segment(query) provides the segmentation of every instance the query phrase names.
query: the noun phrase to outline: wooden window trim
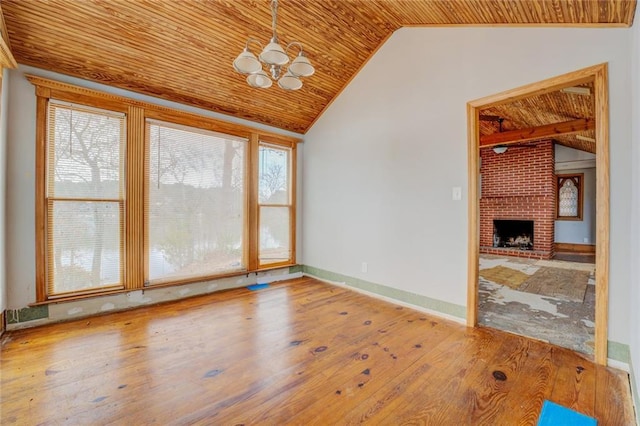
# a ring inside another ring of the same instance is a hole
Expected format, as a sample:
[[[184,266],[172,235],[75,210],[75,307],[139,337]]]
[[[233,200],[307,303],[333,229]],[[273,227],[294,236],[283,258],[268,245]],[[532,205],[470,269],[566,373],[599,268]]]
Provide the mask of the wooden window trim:
[[[248,274],[296,265],[295,247],[296,235],[296,146],[301,139],[278,134],[251,127],[203,116],[95,90],[72,85],[27,74],[27,79],[36,87],[36,175],[35,192],[36,216],[35,220],[36,284],[36,305],[115,294],[135,290],[140,290],[179,285]],[[247,138],[250,142],[246,176],[248,184],[247,211],[245,227],[247,242],[247,270],[154,283],[152,286],[145,286],[145,279],[148,275],[147,266],[148,246],[146,224],[148,183],[144,176],[146,157],[145,124],[147,119],[154,119]],[[124,263],[124,288],[85,291],[66,295],[47,296],[47,234],[46,185],[47,111],[50,98],[117,112],[122,112],[127,115],[125,180],[124,239],[125,248]],[[291,261],[260,266],[258,259],[258,188],[257,157],[260,142],[291,148],[292,171],[291,176]]]
[[[556,174],[556,215],[555,219],[559,221],[583,221],[583,205],[584,183],[584,173],[572,173],[570,174]],[[571,178],[576,184],[578,191],[578,195],[577,216],[559,216],[560,204],[560,190],[562,187],[562,181],[566,180]]]
[[[257,142],[257,146],[255,149],[255,157],[256,165],[255,169],[256,175],[256,182],[255,186],[256,192],[255,197],[257,214],[256,225],[256,232],[259,234],[259,227],[260,222],[259,217],[261,207],[288,207],[290,216],[290,240],[289,245],[291,253],[289,261],[276,262],[260,265],[259,252],[259,236],[256,234],[256,254],[257,268],[270,268],[295,264],[296,258],[296,225],[297,221],[296,212],[297,199],[296,195],[297,191],[297,182],[296,178],[297,172],[297,145],[289,143],[280,140],[267,137],[262,137]],[[258,169],[257,165],[260,145],[271,146],[278,148],[282,148],[289,149],[290,162],[289,203],[285,204],[260,204],[258,194]]]

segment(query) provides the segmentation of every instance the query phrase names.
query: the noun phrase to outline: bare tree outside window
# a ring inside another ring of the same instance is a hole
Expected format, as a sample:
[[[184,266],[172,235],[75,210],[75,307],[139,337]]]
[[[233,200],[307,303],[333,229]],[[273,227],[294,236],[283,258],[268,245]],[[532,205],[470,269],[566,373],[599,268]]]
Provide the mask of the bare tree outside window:
[[[245,190],[245,154],[247,141],[229,136],[158,122],[150,122],[148,126],[149,144],[149,214],[149,279],[153,282],[196,276],[204,276],[246,269],[243,253],[244,244]]]
[[[49,245],[52,249],[49,255],[49,294],[57,294],[87,290],[121,284],[122,278],[122,181],[125,123],[123,115],[94,109],[51,103],[49,107],[49,116],[47,202],[50,218],[48,229]]]
[[[150,286],[203,282],[295,264],[295,196],[296,138],[214,119],[180,110],[32,76],[27,77],[36,87],[35,228],[35,288],[37,302],[72,300],[81,297],[144,289]]]
[[[277,147],[265,144],[261,144],[259,148],[259,227],[259,261],[261,265],[285,262],[291,260],[291,196],[290,189],[291,151],[286,148]]]

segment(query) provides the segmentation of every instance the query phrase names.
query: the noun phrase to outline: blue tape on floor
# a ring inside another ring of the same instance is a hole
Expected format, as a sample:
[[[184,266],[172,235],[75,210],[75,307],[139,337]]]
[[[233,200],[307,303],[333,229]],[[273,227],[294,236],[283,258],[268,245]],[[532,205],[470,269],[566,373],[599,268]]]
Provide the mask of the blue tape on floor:
[[[247,289],[254,291],[262,289],[269,287],[269,284],[263,283],[265,284],[256,284],[247,286]]]
[[[540,416],[538,420],[537,426],[558,426],[562,425],[567,426],[593,426],[597,425],[597,421],[593,418],[580,413],[547,400],[544,400]]]

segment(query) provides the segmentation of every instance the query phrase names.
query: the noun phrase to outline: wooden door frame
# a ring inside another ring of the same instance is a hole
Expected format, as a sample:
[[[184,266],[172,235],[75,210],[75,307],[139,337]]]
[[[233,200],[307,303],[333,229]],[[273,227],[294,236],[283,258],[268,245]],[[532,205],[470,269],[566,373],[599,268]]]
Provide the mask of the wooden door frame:
[[[610,210],[609,165],[609,117],[608,94],[608,70],[607,63],[603,63],[489,96],[472,101],[467,103],[468,137],[468,278],[467,313],[467,326],[477,327],[478,311],[479,236],[479,110],[511,102],[524,98],[556,91],[562,88],[590,82],[594,84],[595,107],[596,143],[596,262],[595,277],[596,281],[594,362],[603,365],[607,365],[608,337],[609,244]]]

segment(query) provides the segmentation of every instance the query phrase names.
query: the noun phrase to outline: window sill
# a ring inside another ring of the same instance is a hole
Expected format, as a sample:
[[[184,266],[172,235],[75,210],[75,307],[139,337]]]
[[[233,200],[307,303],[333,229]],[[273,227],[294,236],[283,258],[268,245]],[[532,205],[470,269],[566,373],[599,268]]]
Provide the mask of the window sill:
[[[141,288],[125,289],[119,289],[66,296],[53,298],[43,301],[35,302],[28,305],[30,307],[61,303],[85,299],[101,297],[133,292],[138,291],[153,290],[153,289],[169,287],[184,285],[194,283],[209,281],[245,275],[256,274],[267,271],[292,267],[298,265],[295,263],[281,263],[276,265],[272,265],[254,270],[250,271],[241,271],[224,274],[185,279],[148,285]]]
[[[556,217],[555,220],[558,221],[581,221],[584,219],[581,217]]]

